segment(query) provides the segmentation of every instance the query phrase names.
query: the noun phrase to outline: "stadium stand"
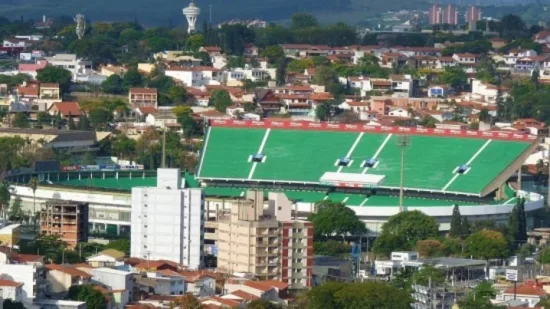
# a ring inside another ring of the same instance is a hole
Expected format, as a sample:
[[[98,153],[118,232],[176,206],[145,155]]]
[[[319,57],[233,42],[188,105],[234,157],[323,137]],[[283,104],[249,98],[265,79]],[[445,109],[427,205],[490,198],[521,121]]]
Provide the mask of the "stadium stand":
[[[398,188],[400,180],[401,150],[397,142],[399,132],[367,132],[351,130],[331,130],[280,128],[275,126],[251,127],[215,125],[210,127],[204,145],[197,177],[202,180],[227,180],[247,182],[313,184],[318,184],[321,177],[327,172],[370,174],[387,176],[382,188]],[[405,187],[410,190],[473,195],[481,195],[495,179],[511,166],[534,145],[534,139],[521,136],[493,135],[471,136],[467,133],[459,132],[460,137],[431,134],[415,134],[410,132],[410,146],[405,149]],[[377,159],[373,167],[366,167],[362,164],[368,159]],[[252,156],[259,153],[263,155],[262,162],[252,162]],[[464,173],[458,173],[458,168],[461,164],[470,166]],[[346,166],[339,165],[341,158],[350,158]]]

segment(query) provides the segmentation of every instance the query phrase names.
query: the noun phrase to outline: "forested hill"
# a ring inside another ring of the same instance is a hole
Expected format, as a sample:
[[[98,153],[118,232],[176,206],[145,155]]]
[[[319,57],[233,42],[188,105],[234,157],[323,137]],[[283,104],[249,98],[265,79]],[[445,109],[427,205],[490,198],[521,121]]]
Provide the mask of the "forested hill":
[[[351,24],[362,19],[383,11],[407,8],[427,7],[427,2],[422,0],[262,0],[195,0],[195,2],[202,10],[199,23],[209,18],[209,6],[212,5],[212,18],[214,23],[237,18],[242,19],[253,19],[257,18],[269,21],[275,21],[288,20],[293,13],[300,12],[307,12],[319,16],[323,22],[323,16],[329,19],[336,18]],[[87,19],[94,21],[132,21],[136,19],[145,26],[178,25],[185,22],[181,9],[191,1],[187,0],[0,0],[0,15],[12,19],[20,17],[38,19],[44,14],[51,17],[81,13],[85,14]]]

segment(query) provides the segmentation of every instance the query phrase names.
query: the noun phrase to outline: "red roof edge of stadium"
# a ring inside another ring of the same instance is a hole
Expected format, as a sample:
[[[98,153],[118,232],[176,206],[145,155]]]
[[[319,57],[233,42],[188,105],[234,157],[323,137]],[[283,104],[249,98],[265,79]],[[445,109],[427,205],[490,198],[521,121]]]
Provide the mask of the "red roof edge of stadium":
[[[327,131],[360,132],[384,133],[439,136],[477,138],[522,141],[533,141],[538,138],[533,135],[494,131],[479,131],[461,130],[441,129],[393,126],[372,126],[353,124],[342,124],[314,122],[300,121],[272,121],[268,120],[264,121],[242,120],[211,120],[210,125],[217,127],[237,127],[260,128],[288,129],[297,130],[314,130]]]

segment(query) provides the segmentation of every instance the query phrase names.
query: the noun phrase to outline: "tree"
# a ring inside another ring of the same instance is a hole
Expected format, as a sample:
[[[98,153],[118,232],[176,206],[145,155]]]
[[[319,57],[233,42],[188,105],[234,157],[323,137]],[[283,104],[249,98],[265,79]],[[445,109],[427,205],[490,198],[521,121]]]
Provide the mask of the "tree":
[[[90,130],[91,127],[90,127],[88,115],[86,113],[82,113],[80,117],[79,124],[79,129],[83,131],[87,131]]]
[[[428,286],[430,282],[434,286],[442,285],[445,281],[445,277],[444,272],[440,269],[435,268],[434,266],[429,265],[424,267],[423,267],[418,271],[414,273],[412,277],[414,282],[419,285]]]
[[[199,130],[199,125],[195,119],[193,118],[191,114],[182,114],[181,116],[177,118],[178,122],[181,126],[183,133],[184,137],[188,139],[195,135]]]
[[[462,221],[460,212],[459,208],[457,204],[455,204],[452,215],[451,220],[449,235],[449,236],[454,237],[461,237],[462,233]]]
[[[444,244],[440,241],[436,239],[429,239],[425,240],[419,240],[417,243],[417,250],[420,256],[426,258],[445,256],[445,253],[446,249]]]
[[[365,225],[357,216],[353,210],[340,203],[333,202],[329,200],[326,200],[316,203],[316,213],[312,213],[308,219],[313,223],[316,237],[324,236],[325,237],[336,235],[344,238],[351,235],[360,235],[367,232]]]
[[[293,30],[297,30],[307,28],[318,27],[319,25],[318,21],[317,20],[312,14],[306,13],[296,13],[292,15],[291,20],[291,29]]]
[[[442,83],[449,84],[456,90],[462,90],[467,83],[468,78],[465,71],[460,67],[446,67],[444,72],[439,78]]]
[[[309,309],[352,309],[356,308],[369,309],[378,309],[382,308],[401,309],[410,308],[412,300],[410,296],[404,289],[399,289],[384,283],[371,282],[367,283],[352,283],[328,282],[320,286],[315,287],[308,292],[300,306]]]
[[[96,163],[96,162],[92,153],[93,152],[87,151],[84,155],[83,159],[82,160],[82,164],[85,165],[92,165]]]
[[[276,45],[272,46],[269,46],[264,49],[259,55],[263,58],[267,58],[268,62],[273,64],[274,63],[285,57],[284,51],[280,45]]]
[[[17,112],[19,113],[16,113],[12,122],[12,124],[14,127],[21,128],[28,128],[30,127],[30,123],[26,113],[22,112]]]
[[[349,255],[351,251],[351,247],[349,244],[338,241],[332,240],[328,240],[326,241],[315,241],[313,244],[313,248],[314,254],[318,255],[322,255],[338,257],[343,257]]]
[[[24,303],[14,301],[11,299],[5,299],[3,302],[3,309],[25,309],[25,306],[22,304]]]
[[[143,77],[135,68],[127,71],[124,75],[122,82],[123,89],[127,91],[131,88],[134,87],[142,86],[143,82]]]
[[[523,20],[519,16],[511,14],[509,14],[502,17],[500,23],[500,33],[502,38],[509,40],[511,40],[519,37],[525,35],[527,27]]]
[[[104,108],[95,108],[89,112],[89,119],[93,128],[97,130],[103,130],[107,129],[110,121],[112,121],[113,117],[113,113]]]
[[[517,246],[517,238],[518,240],[520,226],[519,225],[519,220],[518,205],[516,204],[513,208],[509,215],[508,220],[508,238],[512,249],[515,249]]]
[[[544,249],[540,250],[540,251],[537,256],[537,261],[541,264],[550,264],[550,247],[545,247]]]
[[[193,51],[193,52],[197,52],[203,45],[204,47],[204,38],[202,34],[196,34],[191,36],[187,39],[186,44],[187,49]]]
[[[231,105],[232,105],[232,101],[228,91],[224,90],[214,90],[211,96],[211,104],[214,105],[215,109],[220,112],[225,113],[227,108]]]
[[[130,239],[126,239],[122,238],[124,239],[113,240],[115,241],[111,241],[104,247],[107,249],[113,249],[117,250],[126,254],[126,256],[129,256],[130,252]]]
[[[9,204],[11,197],[11,189],[10,184],[6,180],[2,180],[0,183],[0,210],[2,213],[2,217],[6,219],[6,213],[8,206],[9,208]]]
[[[123,93],[124,89],[123,88],[123,80],[120,76],[116,74],[111,74],[106,80],[102,82],[100,87],[103,92],[111,94],[119,94]]]
[[[464,216],[462,222],[462,230],[461,234],[463,238],[465,238],[469,236],[471,232],[471,230],[469,222],[466,216]]]
[[[395,241],[396,237],[406,240],[407,251],[411,249],[419,242],[417,241],[439,236],[439,225],[433,217],[428,216],[420,211],[415,210],[413,211],[402,212],[389,218],[387,222],[382,225],[382,231],[379,238],[376,240],[374,250],[378,247],[388,248],[388,244],[384,244],[384,241]],[[388,235],[392,235],[394,237],[388,237]],[[402,250],[406,248],[399,248]]]
[[[178,297],[171,303],[170,304],[170,309],[202,309],[203,305],[201,303],[194,295],[190,293],[186,293],[184,296]]]
[[[169,92],[168,95],[174,104],[182,104],[186,102],[188,95],[187,91],[184,87],[178,86],[173,86],[169,88]]]
[[[377,237],[375,243],[373,247],[373,252],[379,255],[385,256],[389,256],[393,251],[404,251],[411,250],[412,248],[405,235],[399,234],[395,234],[383,233]]]
[[[86,307],[90,309],[101,309],[106,308],[107,303],[104,295],[99,291],[93,288],[93,286],[89,284],[84,285],[75,285],[70,287],[68,293],[68,298],[71,300],[82,301],[86,302]]]
[[[283,309],[283,306],[268,301],[263,299],[257,299],[247,304],[246,309]]]
[[[519,228],[519,232],[517,237],[517,241],[519,241],[519,244],[523,244],[527,242],[527,226],[525,210],[525,198],[522,198],[518,200],[518,212]]]
[[[508,252],[508,248],[506,240],[503,234],[497,231],[491,230],[484,230],[475,233],[466,238],[465,243],[468,251],[473,257],[478,258],[482,258],[487,260],[492,259],[503,258],[507,256]]]
[[[313,83],[319,85],[327,86],[327,87],[333,84],[338,82],[338,74],[331,68],[327,66],[321,66],[316,69],[316,70],[315,74],[313,78]]]
[[[13,221],[22,222],[25,216],[25,214],[22,208],[22,201],[20,198],[16,198],[13,202],[9,210],[9,215],[8,213],[9,220]]]
[[[52,66],[48,66],[44,68],[37,71],[36,79],[42,83],[55,83],[59,84],[60,90],[63,94],[69,92],[69,88],[71,83],[72,73],[64,68]]]
[[[121,158],[128,159],[132,160],[136,150],[136,141],[130,138],[124,134],[119,134],[113,139],[112,144],[112,152]]]
[[[489,282],[482,282],[477,284],[474,288],[472,292],[458,302],[460,308],[471,309],[496,309],[501,307],[493,305],[490,300],[496,296],[496,292],[492,286]]]
[[[69,118],[67,126],[68,126],[68,130],[76,130],[76,125],[74,121],[73,116],[72,118],[70,114],[69,117]]]

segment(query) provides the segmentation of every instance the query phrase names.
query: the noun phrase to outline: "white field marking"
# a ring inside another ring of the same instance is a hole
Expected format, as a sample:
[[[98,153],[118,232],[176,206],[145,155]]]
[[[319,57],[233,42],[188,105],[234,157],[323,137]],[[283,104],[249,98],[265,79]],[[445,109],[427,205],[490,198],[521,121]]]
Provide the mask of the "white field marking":
[[[208,130],[207,135],[205,139],[204,145],[203,146],[200,163],[197,175],[200,175],[202,168],[202,164],[203,164],[206,151],[210,135],[210,133],[212,128],[211,126]]]
[[[338,166],[339,160],[340,159],[337,159],[334,164],[334,166]]]
[[[354,143],[353,143],[346,156],[346,158],[351,158],[351,156],[354,150],[357,146],[364,134],[364,132],[361,132],[356,139]],[[344,166],[340,166],[337,171],[337,173],[340,173]],[[347,165],[350,166],[352,165],[350,164],[354,161],[352,161]]]
[[[329,195],[325,196],[323,200],[328,200],[329,196],[327,196]]]
[[[264,148],[271,130],[272,129],[268,128],[264,136],[257,153],[262,154]],[[254,162],[252,167],[248,176],[248,180],[252,179],[252,178],[258,162]]]
[[[472,162],[476,159],[487,146],[491,143],[492,139],[490,139],[485,142],[485,143],[469,160],[466,164],[466,165],[470,166]],[[451,179],[442,189],[441,191],[443,192],[461,175],[457,173]],[[464,172],[468,172],[469,170],[470,169],[469,167],[467,171]]]
[[[517,198],[514,197],[508,200],[504,203],[505,205],[510,203],[511,202],[515,199]]]
[[[373,157],[371,158],[376,159],[383,149],[393,135],[394,134],[389,134],[384,141],[377,150]],[[362,174],[366,174],[369,168],[368,167],[363,170]],[[376,167],[378,162],[378,160],[377,163],[373,166]]]
[[[342,203],[346,203],[349,198],[350,197],[345,197],[342,202]]]
[[[240,194],[240,197],[242,197],[246,194],[245,193],[243,190]]]
[[[248,160],[248,162],[252,162],[252,155],[249,155]]]
[[[452,173],[455,174],[457,171],[459,167],[458,166],[456,167],[455,168]]]
[[[360,207],[365,205],[368,200],[368,198],[367,198],[359,205]]]

